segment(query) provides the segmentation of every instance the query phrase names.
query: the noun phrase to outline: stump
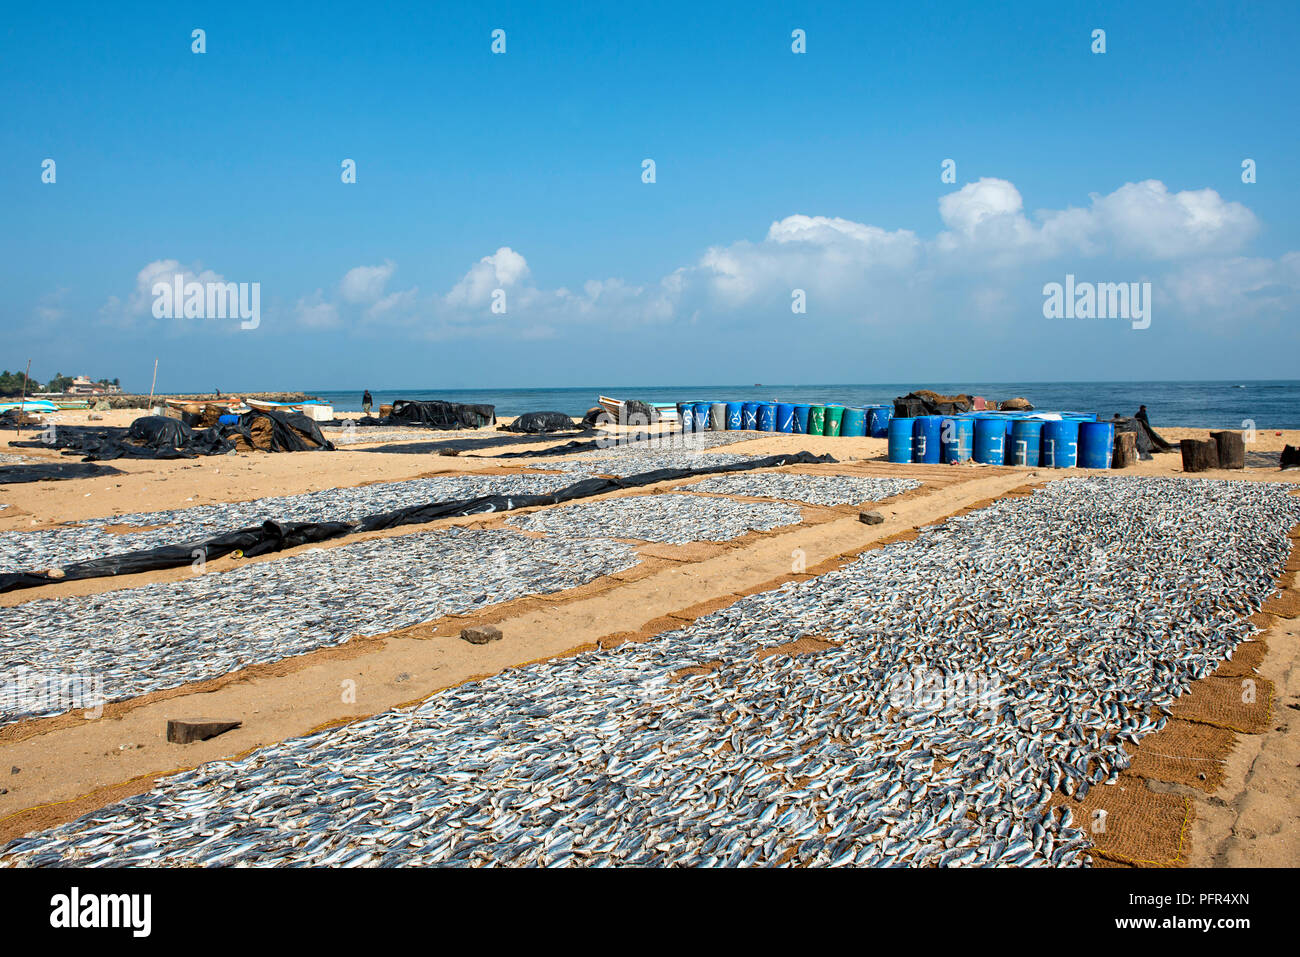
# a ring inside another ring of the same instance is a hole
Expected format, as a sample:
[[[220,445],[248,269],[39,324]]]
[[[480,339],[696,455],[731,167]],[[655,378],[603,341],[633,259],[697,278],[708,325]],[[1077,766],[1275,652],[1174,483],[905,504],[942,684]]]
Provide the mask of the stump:
[[[1213,440],[1181,439],[1180,448],[1184,472],[1199,472],[1218,468],[1218,444]]]
[[[195,741],[206,740],[241,726],[241,721],[230,719],[196,718],[194,719],[168,719],[166,726],[166,738],[170,743],[187,744]]]
[[[491,641],[500,640],[503,636],[500,629],[492,625],[463,628],[459,636],[464,640],[474,644],[485,644]]]
[[[1120,469],[1130,467],[1136,464],[1138,460],[1138,454],[1136,444],[1136,433],[1130,432],[1121,432],[1116,434],[1112,462],[1112,469]]]
[[[1220,468],[1229,469],[1243,469],[1245,465],[1245,458],[1244,439],[1240,433],[1229,431],[1219,431],[1210,433],[1217,445],[1217,455]]]

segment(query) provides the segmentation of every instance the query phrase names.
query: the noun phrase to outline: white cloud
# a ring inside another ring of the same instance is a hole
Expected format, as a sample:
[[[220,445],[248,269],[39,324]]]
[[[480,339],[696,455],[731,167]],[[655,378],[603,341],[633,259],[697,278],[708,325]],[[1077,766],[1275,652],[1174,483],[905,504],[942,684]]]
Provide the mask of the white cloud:
[[[65,309],[64,302],[68,290],[64,287],[41,297],[34,311],[34,318],[40,322],[56,322],[65,316]]]
[[[196,264],[184,267],[177,259],[161,259],[150,262],[137,272],[133,288],[124,300],[116,295],[110,295],[99,311],[100,320],[123,329],[130,329],[147,324],[156,329],[159,322],[152,313],[154,299],[153,286],[160,282],[172,284],[176,275],[180,274],[183,283],[213,283],[226,281],[221,274]]]
[[[451,306],[481,306],[487,304],[495,288],[508,289],[525,279],[530,274],[525,258],[508,247],[502,246],[492,256],[486,256],[473,266],[445,297],[446,303]]]
[[[1163,290],[1187,313],[1241,318],[1269,311],[1290,316],[1300,311],[1300,252],[1288,252],[1276,260],[1238,257],[1222,261],[1207,261],[1180,269],[1167,277],[1162,284]]]
[[[381,266],[359,266],[348,271],[340,282],[339,287],[340,295],[344,301],[354,304],[369,304],[378,301],[383,294],[385,286],[395,271],[395,264],[388,260]]]
[[[947,257],[949,264],[1012,266],[1067,255],[1093,257],[1112,255],[1155,261],[1173,261],[1197,255],[1230,253],[1242,247],[1258,231],[1258,221],[1252,212],[1240,203],[1226,201],[1212,189],[1171,193],[1163,183],[1153,180],[1126,184],[1108,195],[1091,194],[1091,207],[1040,211],[1034,220],[1025,215],[1021,195],[1011,182],[985,177],[939,199],[939,212],[947,231],[937,235],[933,248]]]
[[[1170,193],[1164,184],[1154,179],[1126,185],[1105,197],[1093,196],[1093,208],[1101,233],[1111,239],[1115,252],[1157,260],[1171,260],[1212,253],[1228,253],[1238,250],[1258,232],[1258,221],[1252,212],[1240,203],[1226,201],[1212,189]]]
[[[149,263],[138,272],[136,279],[136,285],[128,304],[129,311],[134,315],[146,314],[152,316],[152,308],[154,299],[153,288],[157,282],[172,284],[176,275],[180,275],[184,284],[195,282],[202,284],[224,282],[225,278],[220,274],[208,269],[204,269],[197,265],[189,267],[183,266],[176,259],[163,259]]]
[[[317,330],[335,328],[341,324],[337,305],[324,300],[322,290],[317,289],[313,295],[298,299],[295,308],[295,319],[304,327]]]
[[[638,282],[619,277],[585,280],[578,289],[536,286],[524,255],[505,245],[474,263],[445,294],[420,294],[419,288],[387,291],[398,266],[391,261],[347,270],[332,301],[319,291],[297,300],[297,323],[308,328],[387,326],[432,339],[494,336],[507,328],[522,339],[556,337],[566,325],[599,323],[603,329],[675,322],[689,324],[789,319],[792,290],[806,291],[809,318],[833,316],[857,323],[916,323],[955,315],[982,326],[1006,321],[1041,307],[1041,285],[1071,272],[1104,281],[1153,280],[1158,294],[1190,314],[1246,315],[1296,306],[1300,299],[1300,252],[1275,260],[1245,258],[1241,250],[1260,230],[1251,210],[1208,189],[1173,192],[1156,180],[1125,184],[1109,194],[1092,194],[1086,206],[1026,213],[1021,191],[1004,179],[982,178],[938,198],[940,229],[927,239],[910,229],[890,229],[833,216],[796,214],[771,222],[764,236],[706,248],[696,260],[656,280]],[[160,259],[141,270],[128,308],[111,299],[108,310],[147,313],[152,282],[181,272],[187,280],[216,281],[222,277]],[[496,289],[507,290],[505,315],[490,309]]]

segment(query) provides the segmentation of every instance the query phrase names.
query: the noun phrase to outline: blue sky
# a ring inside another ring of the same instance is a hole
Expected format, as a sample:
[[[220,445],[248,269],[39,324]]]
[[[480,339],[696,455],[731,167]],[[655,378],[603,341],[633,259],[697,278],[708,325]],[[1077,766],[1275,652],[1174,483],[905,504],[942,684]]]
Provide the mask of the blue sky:
[[[112,377],[144,390],[156,356],[160,389],[558,386],[754,382],[980,381],[1228,377],[1293,378],[1300,349],[1300,230],[1296,53],[1300,20],[1294,4],[893,4],[222,4],[55,4],[9,9],[0,30],[0,270],[7,367]],[[154,318],[151,283],[179,271],[189,279],[261,283],[260,326],[246,331],[230,320]],[[1152,283],[1151,327],[1116,319],[1045,319],[1042,287],[1070,273],[1085,281]],[[357,183],[339,181],[344,158],[357,161]],[[192,29],[206,30],[207,53],[191,53]],[[1256,160],[1258,182],[1241,182],[1242,159]],[[793,29],[806,30],[807,53],[791,53]],[[506,30],[506,54],[490,52],[494,28]],[[1091,53],[1093,29],[1106,30],[1106,53]],[[807,313],[791,313],[792,290],[804,289]],[[956,183],[940,182],[941,162],[956,161]],[[44,159],[56,160],[56,183],[40,182]],[[642,159],[656,161],[656,183],[642,183]],[[494,289],[505,292],[506,314],[490,312]]]

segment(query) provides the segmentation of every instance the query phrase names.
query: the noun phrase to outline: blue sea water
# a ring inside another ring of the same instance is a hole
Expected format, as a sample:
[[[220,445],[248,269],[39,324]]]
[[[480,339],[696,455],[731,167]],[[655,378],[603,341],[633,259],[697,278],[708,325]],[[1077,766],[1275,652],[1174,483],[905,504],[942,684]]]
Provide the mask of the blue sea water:
[[[926,388],[945,394],[967,393],[999,400],[1017,396],[1026,397],[1038,410],[1095,412],[1105,419],[1115,413],[1131,415],[1144,403],[1154,426],[1241,429],[1247,421],[1260,429],[1300,429],[1300,381],[1227,381],[1167,382],[1025,383],[910,383],[867,385],[718,385],[691,387],[591,387],[556,389],[371,390],[376,408],[397,398],[493,404],[499,415],[511,416],[530,411],[559,411],[578,418],[596,403],[598,394],[650,402],[776,400],[792,402],[839,403],[848,406],[887,404],[911,391]],[[325,390],[312,393],[341,411],[361,412],[361,390]]]

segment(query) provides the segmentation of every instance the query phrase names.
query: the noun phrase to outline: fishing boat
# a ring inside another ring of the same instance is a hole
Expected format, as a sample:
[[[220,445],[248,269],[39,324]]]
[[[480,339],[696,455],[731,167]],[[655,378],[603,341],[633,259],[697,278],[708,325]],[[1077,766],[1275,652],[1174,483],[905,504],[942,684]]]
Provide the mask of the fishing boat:
[[[31,413],[53,413],[59,411],[59,407],[53,402],[46,400],[24,400],[26,401],[0,402],[0,413],[13,409]]]
[[[247,399],[247,403],[251,408],[263,411],[302,412],[314,421],[321,422],[334,420],[334,410],[332,405],[316,400],[308,400],[290,403],[256,399]]]
[[[613,416],[616,422],[623,423],[627,418],[625,401],[602,395],[598,397],[598,404]],[[679,418],[675,404],[670,403],[646,403],[654,409],[662,422],[676,423]]]

